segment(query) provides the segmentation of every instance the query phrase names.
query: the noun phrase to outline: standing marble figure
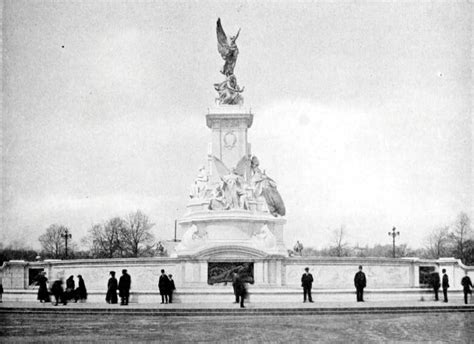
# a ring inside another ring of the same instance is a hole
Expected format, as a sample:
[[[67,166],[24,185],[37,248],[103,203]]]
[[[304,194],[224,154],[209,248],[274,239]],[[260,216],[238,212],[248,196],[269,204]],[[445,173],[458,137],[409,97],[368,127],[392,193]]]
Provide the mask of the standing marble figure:
[[[122,275],[119,280],[118,288],[119,292],[119,296],[121,297],[121,305],[128,305],[129,299],[129,295],[131,284],[131,278],[126,269],[122,269]]]
[[[309,273],[309,268],[307,267],[305,268],[305,272],[302,276],[301,278],[302,288],[303,286],[304,301],[305,303],[308,297],[309,302],[313,303],[311,292],[313,280],[313,277],[311,273]]]
[[[366,277],[364,273],[363,271],[362,273],[362,266],[359,266],[359,270],[355,275],[354,280],[354,284],[356,288],[357,302],[364,302],[363,295],[363,290],[366,286]]]

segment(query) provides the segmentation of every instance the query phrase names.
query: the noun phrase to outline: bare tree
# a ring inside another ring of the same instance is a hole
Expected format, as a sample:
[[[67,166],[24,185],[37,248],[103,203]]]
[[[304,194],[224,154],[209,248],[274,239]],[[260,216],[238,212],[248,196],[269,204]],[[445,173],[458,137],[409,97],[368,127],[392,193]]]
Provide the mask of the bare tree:
[[[444,256],[448,256],[450,249],[450,242],[451,242],[449,234],[449,226],[441,227],[435,229],[430,233],[426,239],[426,245],[425,243],[426,252],[427,256],[431,258],[436,258],[437,259]]]
[[[42,246],[42,250],[46,256],[52,257],[57,259],[61,257],[65,249],[65,241],[62,236],[68,228],[62,225],[54,224],[49,226],[46,230],[47,231],[38,238]]]
[[[122,242],[122,238],[126,229],[126,223],[121,217],[114,217],[106,222],[104,225],[98,224],[93,225],[89,231],[89,235],[87,240],[91,250],[91,254],[96,257],[108,257],[106,258],[120,257],[124,255],[124,248]]]
[[[339,227],[341,228],[338,229],[333,231],[333,243],[334,243],[330,248],[330,255],[333,256],[342,257],[347,255],[347,247],[348,245],[346,241],[345,243],[345,234],[346,234],[344,225]]]
[[[129,214],[126,224],[126,229],[123,231],[122,242],[129,255],[133,257],[137,257],[140,255],[146,254],[153,249],[154,236],[150,231],[154,224],[151,223],[147,215],[138,210],[136,212]]]
[[[471,230],[470,225],[470,220],[467,214],[462,211],[458,216],[453,228],[451,235],[451,237],[455,243],[455,254],[456,258],[459,258],[465,262],[466,258],[465,245],[466,241],[470,239]]]

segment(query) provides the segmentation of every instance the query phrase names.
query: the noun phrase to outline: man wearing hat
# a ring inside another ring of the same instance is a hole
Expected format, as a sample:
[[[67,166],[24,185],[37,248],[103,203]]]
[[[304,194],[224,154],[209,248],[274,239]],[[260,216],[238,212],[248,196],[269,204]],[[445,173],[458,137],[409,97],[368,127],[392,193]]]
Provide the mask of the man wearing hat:
[[[306,267],[305,272],[302,276],[301,280],[303,289],[304,297],[304,301],[302,302],[306,302],[308,295],[308,298],[309,302],[313,303],[311,292],[313,277],[311,273],[309,273],[309,269],[310,268]]]
[[[119,296],[121,297],[121,305],[128,305],[129,300],[129,296],[131,284],[131,278],[126,269],[122,269],[122,275],[119,280],[118,288],[119,292]]]
[[[357,302],[364,302],[363,297],[363,290],[366,286],[366,277],[364,273],[363,271],[362,273],[362,267],[360,264],[359,269],[359,270],[355,275],[354,280],[354,284],[356,288]]]

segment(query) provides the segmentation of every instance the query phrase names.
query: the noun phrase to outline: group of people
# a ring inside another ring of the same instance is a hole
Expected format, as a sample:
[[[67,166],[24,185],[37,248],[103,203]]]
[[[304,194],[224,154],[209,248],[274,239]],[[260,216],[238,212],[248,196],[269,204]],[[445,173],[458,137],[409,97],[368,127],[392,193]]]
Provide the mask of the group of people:
[[[48,280],[44,271],[36,277],[36,282],[39,287],[37,299],[41,302],[50,302],[50,293],[55,297],[55,307],[61,302],[65,305],[71,300],[84,302],[87,298],[87,291],[84,280],[81,275],[77,275],[78,283],[78,288],[75,287],[75,282],[73,274],[66,281],[66,289],[62,288],[64,283],[62,278],[58,278],[51,286],[51,291],[48,290]],[[107,285],[106,302],[110,304],[118,304],[117,290],[121,300],[121,305],[128,305],[131,285],[131,277],[124,268],[118,282],[115,276],[115,271],[110,271],[110,277]],[[176,289],[172,274],[167,275],[162,268],[158,283],[158,288],[161,296],[162,304],[173,303],[173,294]],[[442,269],[442,278],[440,278],[439,273],[435,271],[431,275],[430,282],[435,294],[435,300],[438,301],[438,291],[442,286],[444,302],[448,302],[448,298],[449,278],[446,272],[446,269]],[[233,272],[232,282],[235,298],[235,303],[240,303],[240,308],[245,308],[244,301],[248,296],[246,285],[238,272]],[[314,279],[307,266],[301,278],[301,285],[303,288],[303,302],[313,302],[311,291]],[[367,284],[367,280],[362,266],[359,266],[359,270],[354,277],[354,285],[356,289],[356,296],[357,302],[364,302],[363,293]],[[468,298],[472,293],[473,284],[467,272],[460,282],[463,287],[465,305],[468,304]]]
[[[162,301],[161,304],[163,304],[172,303],[173,297],[173,293],[176,289],[172,274],[166,275],[164,268],[163,270],[162,268],[158,283],[158,287],[161,297]]]
[[[446,272],[446,269],[442,269],[442,277],[441,281],[438,271],[434,271],[431,275],[430,283],[433,289],[435,296],[435,300],[439,301],[438,292],[441,286],[443,292],[444,302],[448,303],[448,288],[450,287],[449,282],[449,278]],[[464,302],[466,304],[468,304],[468,297],[470,294],[472,298],[472,292],[471,288],[473,287],[472,281],[471,281],[467,271],[461,281],[461,285],[463,286]]]
[[[122,275],[118,281],[115,277],[116,274],[115,271],[110,271],[110,277],[107,285],[106,302],[110,304],[118,304],[118,296],[122,299],[120,305],[128,305],[129,301],[130,292],[131,286],[131,277],[128,273],[126,269],[122,269]],[[167,275],[165,274],[165,270],[162,269],[158,284],[159,291],[162,298],[162,303],[172,303],[174,290],[176,290],[173,278],[171,274]],[[119,292],[117,297],[117,290]]]
[[[50,295],[51,293],[55,299],[55,307],[61,302],[64,306],[71,300],[84,302],[87,298],[87,291],[84,280],[81,275],[77,275],[78,281],[78,287],[76,288],[74,277],[72,274],[66,281],[66,288],[63,287],[64,283],[62,276],[52,283],[50,291],[48,289],[48,279],[46,276],[46,272],[42,271],[36,278],[36,284],[39,286],[37,298],[41,303],[51,302]]]
[[[110,304],[118,304],[118,296],[121,298],[121,305],[128,305],[129,301],[130,292],[131,284],[131,277],[128,273],[126,269],[122,269],[122,275],[118,282],[114,275],[116,275],[115,271],[110,271],[109,275],[110,275],[107,286],[106,302]],[[117,290],[119,291],[119,295],[117,296]]]
[[[444,302],[448,302],[448,298],[449,278],[446,272],[446,269],[442,269],[442,278],[440,279],[439,273],[435,271],[431,275],[430,283],[434,291],[436,301],[439,301],[438,292],[441,286],[442,287],[444,299]],[[364,302],[363,293],[367,284],[367,280],[362,266],[359,266],[359,270],[354,277],[354,285],[356,289],[356,296],[357,302]],[[313,277],[311,273],[310,274],[308,266],[301,278],[302,288],[303,286],[303,302],[310,301],[308,302],[313,302],[311,294],[311,290],[313,281]],[[473,285],[467,271],[461,281],[461,285],[463,286],[464,299],[464,303],[468,305],[468,298],[470,294],[472,299],[472,289]]]

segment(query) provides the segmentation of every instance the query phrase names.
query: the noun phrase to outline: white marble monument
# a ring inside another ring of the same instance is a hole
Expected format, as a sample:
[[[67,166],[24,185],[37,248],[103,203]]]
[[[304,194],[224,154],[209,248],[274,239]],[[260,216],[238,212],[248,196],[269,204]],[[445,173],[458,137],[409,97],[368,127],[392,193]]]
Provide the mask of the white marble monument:
[[[220,105],[209,110],[206,116],[206,124],[211,130],[211,138],[207,154],[207,168],[201,167],[191,189],[187,212],[178,222],[181,241],[176,247],[176,257],[197,256],[202,251],[221,246],[237,248],[249,248],[261,251],[261,255],[271,255],[288,256],[283,241],[283,235],[285,207],[277,191],[275,182],[260,171],[258,159],[252,155],[251,146],[248,140],[248,130],[252,124],[254,115],[250,111],[236,105]]]

